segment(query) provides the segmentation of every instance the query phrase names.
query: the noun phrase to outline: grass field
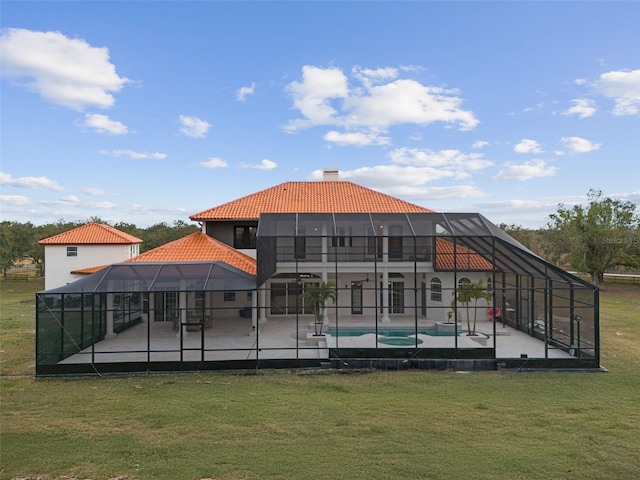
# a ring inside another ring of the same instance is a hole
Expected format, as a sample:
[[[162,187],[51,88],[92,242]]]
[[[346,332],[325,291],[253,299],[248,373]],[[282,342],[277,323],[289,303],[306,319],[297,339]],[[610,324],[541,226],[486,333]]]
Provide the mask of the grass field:
[[[34,380],[34,294],[42,285],[40,281],[0,281],[1,391],[0,479],[24,478],[133,479],[464,479],[640,479],[640,285],[607,285],[601,296],[602,363],[609,373],[428,372],[424,371],[339,373],[322,371],[262,371],[256,375],[218,373],[42,380]]]

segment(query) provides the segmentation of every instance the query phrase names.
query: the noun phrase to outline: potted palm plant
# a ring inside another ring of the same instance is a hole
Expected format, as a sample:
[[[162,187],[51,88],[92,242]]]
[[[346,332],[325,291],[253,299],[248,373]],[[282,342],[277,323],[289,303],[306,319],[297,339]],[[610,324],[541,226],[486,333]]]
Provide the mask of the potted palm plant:
[[[319,284],[306,285],[303,296],[305,300],[312,309],[314,314],[315,336],[319,336],[323,335],[322,331],[324,320],[324,316],[326,305],[329,300],[335,302],[337,298],[337,291],[335,282],[323,282]]]
[[[460,303],[465,307],[467,324],[467,336],[476,336],[480,335],[476,332],[477,320],[477,302],[482,299],[486,300],[488,303],[491,299],[491,295],[486,289],[481,278],[478,282],[467,282],[460,284],[456,292],[452,305]],[[469,310],[473,301],[473,323],[471,323]]]

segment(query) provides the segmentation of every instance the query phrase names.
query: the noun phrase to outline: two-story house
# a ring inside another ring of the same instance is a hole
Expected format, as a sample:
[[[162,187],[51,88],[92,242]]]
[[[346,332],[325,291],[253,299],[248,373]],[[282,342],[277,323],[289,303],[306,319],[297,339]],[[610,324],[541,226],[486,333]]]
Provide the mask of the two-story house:
[[[114,265],[76,282],[38,295],[37,372],[46,373],[146,370],[314,366],[324,364],[336,366],[406,366],[455,368],[465,361],[464,368],[488,368],[529,365],[538,367],[597,368],[599,363],[597,288],[539,258],[478,213],[440,213],[338,178],[335,169],[318,182],[286,182],[203,211],[189,217],[200,223],[202,231]],[[311,294],[323,285],[333,292],[324,306],[321,336],[315,328],[316,304]]]

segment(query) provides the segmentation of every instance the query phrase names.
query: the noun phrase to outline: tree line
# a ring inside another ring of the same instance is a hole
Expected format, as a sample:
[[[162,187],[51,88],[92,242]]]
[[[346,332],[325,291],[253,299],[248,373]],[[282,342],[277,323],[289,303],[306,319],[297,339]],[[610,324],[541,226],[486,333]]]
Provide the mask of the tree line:
[[[110,225],[117,229],[143,240],[140,249],[141,253],[173,241],[200,230],[199,226],[180,221],[176,221],[171,224],[159,223],[146,228],[140,228],[133,224],[123,222],[112,224],[93,216],[89,220],[72,222],[62,220],[38,226],[34,225],[30,222],[25,223],[6,221],[0,222],[0,265],[3,275],[10,269],[22,262],[34,264],[38,270],[39,275],[43,276],[45,267],[44,247],[37,242],[43,239],[48,238],[84,225],[93,222]]]
[[[566,269],[589,274],[595,286],[604,280],[604,273],[620,268],[636,271],[640,268],[640,216],[635,203],[604,197],[600,190],[591,189],[587,195],[589,204],[570,207],[560,204],[556,212],[550,215],[545,229],[529,229],[516,225],[501,224],[500,228],[538,256]],[[44,271],[44,249],[38,241],[83,225],[90,222],[107,223],[95,217],[83,222],[66,222],[62,220],[41,226],[35,226],[29,222],[23,223],[4,221],[0,223],[0,267],[4,273],[19,262],[26,260],[36,265],[42,275]],[[176,220],[172,225],[160,223],[147,228],[139,228],[132,224],[122,222],[110,225],[143,240],[141,253],[200,230],[198,226]]]

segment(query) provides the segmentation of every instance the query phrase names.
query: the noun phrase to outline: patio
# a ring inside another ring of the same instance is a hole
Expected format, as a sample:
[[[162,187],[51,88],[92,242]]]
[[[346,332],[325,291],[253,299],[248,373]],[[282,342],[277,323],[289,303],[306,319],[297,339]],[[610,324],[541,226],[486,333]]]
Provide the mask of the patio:
[[[59,362],[61,364],[92,364],[123,362],[200,362],[234,360],[280,359],[303,359],[324,361],[329,360],[329,349],[390,349],[403,349],[409,355],[415,350],[442,349],[493,349],[495,345],[497,359],[536,358],[573,358],[564,350],[547,345],[543,342],[511,327],[486,321],[478,322],[477,331],[481,333],[486,344],[479,343],[464,333],[454,336],[435,336],[422,333],[417,334],[419,345],[399,345],[380,343],[387,337],[370,332],[360,335],[338,336],[328,333],[322,338],[313,337],[313,330],[308,319],[278,318],[259,323],[257,332],[253,330],[250,319],[236,318],[214,321],[211,327],[201,331],[176,332],[170,322],[141,322],[111,338],[105,339]],[[362,321],[339,324],[338,333],[349,329],[370,327],[373,323]],[[395,319],[391,326],[396,329],[415,328],[410,319]],[[415,342],[416,335],[390,337],[405,339]],[[433,322],[424,321],[419,327],[421,331],[425,326],[434,327]],[[390,328],[389,324],[379,325],[379,329]]]

